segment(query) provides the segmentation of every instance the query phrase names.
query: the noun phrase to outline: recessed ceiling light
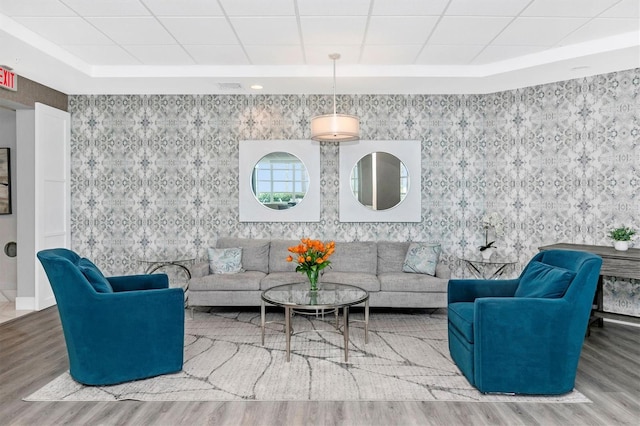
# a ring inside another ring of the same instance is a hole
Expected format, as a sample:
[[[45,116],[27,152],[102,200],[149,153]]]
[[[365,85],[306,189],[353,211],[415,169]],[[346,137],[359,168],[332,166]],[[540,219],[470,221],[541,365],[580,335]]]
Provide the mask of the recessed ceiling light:
[[[263,86],[258,84],[254,84],[250,86],[250,88],[255,90],[259,90],[263,89]]]

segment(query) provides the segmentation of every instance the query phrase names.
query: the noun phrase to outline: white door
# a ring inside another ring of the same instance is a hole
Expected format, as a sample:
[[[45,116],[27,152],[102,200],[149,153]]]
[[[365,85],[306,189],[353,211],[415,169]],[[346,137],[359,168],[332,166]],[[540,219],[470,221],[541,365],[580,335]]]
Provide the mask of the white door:
[[[70,248],[70,114],[65,112],[36,102],[35,111],[35,243],[36,252],[44,249],[59,247]],[[55,304],[55,299],[52,290],[45,273],[38,261],[34,259],[36,271],[35,276],[35,310],[40,310]]]

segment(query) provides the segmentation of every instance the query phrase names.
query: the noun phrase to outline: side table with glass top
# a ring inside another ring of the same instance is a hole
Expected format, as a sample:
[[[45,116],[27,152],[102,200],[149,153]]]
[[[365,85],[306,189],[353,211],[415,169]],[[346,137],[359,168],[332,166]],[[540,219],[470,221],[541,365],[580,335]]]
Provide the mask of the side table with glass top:
[[[349,307],[364,303],[364,320],[365,344],[368,340],[369,293],[361,288],[349,285],[332,283],[320,283],[318,291],[310,291],[308,282],[301,283],[281,285],[273,287],[264,291],[261,296],[261,320],[262,342],[264,346],[266,315],[266,309],[265,302],[277,306],[283,307],[285,311],[285,325],[284,330],[286,337],[286,348],[287,362],[290,362],[291,338],[292,331],[291,318],[294,310],[299,311],[311,311],[320,312],[343,309],[343,323],[342,330],[344,341],[345,362],[348,361],[349,323]],[[339,324],[336,311],[336,329],[339,329]]]
[[[139,262],[146,265],[144,272],[146,274],[150,274],[160,269],[165,267],[172,266],[176,267],[182,270],[185,274],[188,280],[191,279],[191,274],[189,268],[185,265],[192,264],[195,260],[195,258],[191,258],[181,257],[175,256],[177,257],[161,257],[150,259],[138,259]]]
[[[511,270],[513,266],[517,263],[515,260],[502,258],[494,256],[489,259],[484,259],[480,256],[468,256],[459,259],[466,263],[467,268],[475,278],[482,279],[498,279],[507,272]]]

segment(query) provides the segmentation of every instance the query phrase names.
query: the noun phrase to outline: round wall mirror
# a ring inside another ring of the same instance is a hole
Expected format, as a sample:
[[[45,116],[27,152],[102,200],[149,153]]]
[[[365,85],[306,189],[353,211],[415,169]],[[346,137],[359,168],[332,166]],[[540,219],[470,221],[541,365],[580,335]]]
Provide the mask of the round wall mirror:
[[[251,185],[254,196],[264,206],[276,210],[283,210],[293,208],[304,199],[309,187],[309,175],[303,162],[296,156],[286,152],[273,152],[262,157],[254,167],[252,172]]]
[[[394,155],[384,152],[373,152],[362,157],[353,168],[350,177],[350,185],[352,193],[361,204],[372,210],[385,210],[393,208],[402,202],[409,190],[409,178],[408,171],[403,162]]]

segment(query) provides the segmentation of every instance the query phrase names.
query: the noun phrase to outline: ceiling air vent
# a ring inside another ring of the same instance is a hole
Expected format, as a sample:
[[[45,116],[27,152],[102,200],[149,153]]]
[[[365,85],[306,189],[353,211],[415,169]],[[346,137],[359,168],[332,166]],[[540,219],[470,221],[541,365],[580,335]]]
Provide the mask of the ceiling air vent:
[[[225,90],[229,91],[234,90],[238,90],[242,89],[242,85],[239,83],[227,82],[225,83],[218,83],[218,88],[221,90]]]

